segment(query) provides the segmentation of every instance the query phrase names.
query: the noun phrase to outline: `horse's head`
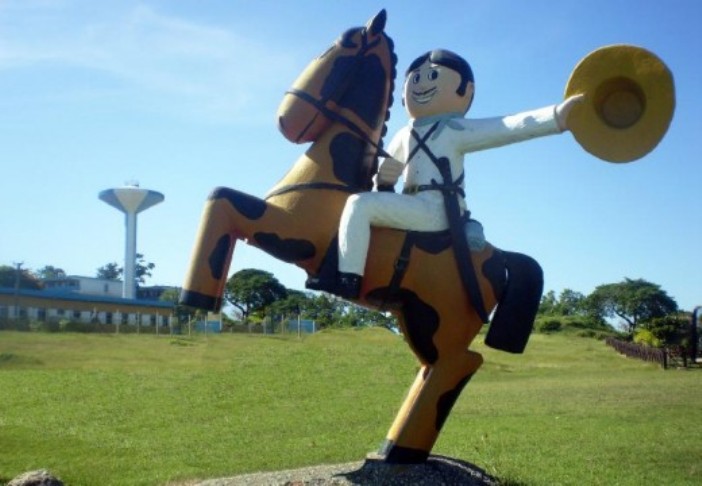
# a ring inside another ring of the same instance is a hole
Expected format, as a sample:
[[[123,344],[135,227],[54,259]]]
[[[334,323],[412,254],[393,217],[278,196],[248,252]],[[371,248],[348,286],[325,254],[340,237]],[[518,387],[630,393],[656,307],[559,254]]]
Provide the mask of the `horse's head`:
[[[279,128],[288,140],[298,143],[313,141],[334,121],[340,121],[363,131],[367,139],[379,139],[391,104],[396,62],[392,41],[384,32],[386,17],[385,10],[381,10],[366,26],[349,29],[328,49],[309,64],[286,94],[278,110]]]

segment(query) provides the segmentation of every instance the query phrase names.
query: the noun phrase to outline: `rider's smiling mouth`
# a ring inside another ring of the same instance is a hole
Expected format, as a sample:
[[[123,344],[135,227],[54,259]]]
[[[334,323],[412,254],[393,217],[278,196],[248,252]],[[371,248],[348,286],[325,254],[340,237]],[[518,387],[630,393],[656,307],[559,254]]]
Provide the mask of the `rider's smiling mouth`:
[[[437,92],[437,87],[433,87],[425,91],[419,92],[412,92],[412,99],[417,103],[421,104],[425,104],[429,102]]]

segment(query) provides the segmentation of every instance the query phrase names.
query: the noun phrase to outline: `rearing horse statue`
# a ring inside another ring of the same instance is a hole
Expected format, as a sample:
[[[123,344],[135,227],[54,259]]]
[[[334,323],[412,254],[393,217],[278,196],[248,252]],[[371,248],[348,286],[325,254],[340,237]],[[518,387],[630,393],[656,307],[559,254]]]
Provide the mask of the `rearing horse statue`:
[[[215,188],[207,202],[180,300],[184,305],[219,311],[236,240],[242,240],[302,269],[313,279],[326,269],[336,267],[336,236],[341,213],[349,194],[371,190],[386,129],[394,85],[396,59],[392,40],[384,33],[386,14],[383,10],[364,26],[346,31],[328,50],[311,62],[284,97],[278,113],[280,130],[291,142],[313,142],[285,176],[262,199],[228,188]],[[481,355],[467,349],[484,323],[462,284],[455,259],[471,258],[484,310],[494,316],[485,342],[494,347],[512,352],[523,352],[542,292],[542,275],[537,263],[522,255],[501,251],[488,244],[482,250],[454,256],[450,232],[424,233],[373,227],[365,274],[357,304],[392,311],[421,368],[389,431],[379,454],[392,464],[425,462],[451,409],[461,391],[482,363]]]

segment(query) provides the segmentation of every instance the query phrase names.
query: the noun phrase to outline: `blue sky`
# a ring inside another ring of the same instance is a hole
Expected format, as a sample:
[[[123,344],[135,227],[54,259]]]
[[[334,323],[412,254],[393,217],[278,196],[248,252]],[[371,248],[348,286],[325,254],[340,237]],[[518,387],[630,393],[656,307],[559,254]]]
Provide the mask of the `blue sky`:
[[[306,64],[348,27],[360,25],[382,8],[388,10],[387,32],[395,41],[400,73],[418,54],[437,47],[452,49],[468,58],[476,74],[476,100],[468,116],[483,117],[506,114],[558,103],[572,68],[589,52],[606,44],[627,43],[645,47],[664,59],[675,77],[677,108],[668,134],[653,152],[637,162],[618,165],[597,160],[582,149],[569,133],[470,155],[466,159],[468,201],[475,217],[483,222],[488,239],[499,247],[532,255],[544,267],[547,291],[568,288],[587,294],[599,285],[639,277],[660,285],[687,311],[702,303],[702,191],[701,69],[700,63],[702,3],[695,0],[656,2],[633,0],[545,1],[476,0],[419,2],[391,1],[266,1],[0,0],[0,264],[19,262],[34,270],[50,263],[72,274],[92,276],[105,262],[123,262],[124,222],[122,214],[97,199],[100,191],[134,180],[165,195],[165,202],[139,215],[138,250],[157,265],[150,284],[182,285],[204,201],[213,186],[228,186],[262,197],[306,148],[289,143],[278,133],[274,119],[282,95]],[[239,243],[231,269],[258,268],[272,272],[287,287],[303,289],[304,272]],[[391,113],[390,134],[408,119],[398,102]]]

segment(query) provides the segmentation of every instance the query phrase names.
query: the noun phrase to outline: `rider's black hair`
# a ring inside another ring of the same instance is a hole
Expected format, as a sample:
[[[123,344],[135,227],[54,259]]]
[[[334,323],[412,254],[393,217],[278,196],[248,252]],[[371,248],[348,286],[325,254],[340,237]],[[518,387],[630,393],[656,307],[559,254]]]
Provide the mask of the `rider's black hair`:
[[[456,92],[460,97],[465,94],[467,83],[474,83],[474,77],[473,72],[468,62],[460,56],[451,51],[443,49],[436,49],[427,52],[418,57],[411,63],[405,74],[406,77],[413,71],[420,67],[426,61],[449,68],[457,72],[461,77],[461,81]]]

